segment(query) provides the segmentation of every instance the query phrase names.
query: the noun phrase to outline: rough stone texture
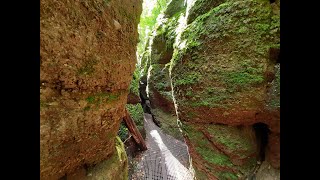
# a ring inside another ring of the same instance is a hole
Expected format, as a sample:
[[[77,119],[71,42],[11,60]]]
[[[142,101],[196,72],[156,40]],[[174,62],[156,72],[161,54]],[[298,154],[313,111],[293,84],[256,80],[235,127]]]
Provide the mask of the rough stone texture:
[[[273,168],[268,162],[269,161],[264,161],[261,165],[261,166],[258,171],[256,175],[256,179],[259,180],[280,180],[280,170],[278,169]]]
[[[277,22],[272,22],[273,19],[277,20],[277,16],[273,16],[271,6],[268,1],[248,1],[238,1],[231,3],[225,3],[213,9],[208,13],[197,18],[183,33],[181,43],[185,43],[185,48],[175,51],[171,68],[171,74],[174,96],[177,101],[179,116],[181,120],[193,122],[203,122],[226,123],[235,125],[246,123],[254,123],[260,121],[266,121],[268,124],[274,121],[279,122],[279,112],[277,108],[268,108],[265,102],[267,98],[267,74],[274,73],[274,69],[267,68],[275,65],[269,60],[269,51],[270,47],[279,46],[279,28]],[[188,116],[187,112],[194,112],[192,116]],[[250,7],[245,9],[241,7]]]
[[[102,0],[86,1],[73,0],[69,1],[52,1],[42,0],[40,11],[40,34],[41,40],[40,55],[41,59],[40,72],[40,179],[57,179],[85,164],[91,165],[107,158],[114,152],[115,137],[118,131],[120,122],[124,114],[124,110],[127,98],[130,81],[132,77],[136,61],[135,48],[138,38],[137,28],[142,4],[141,0],[112,0],[106,1]]]
[[[172,57],[174,48],[173,48],[175,39],[177,35],[177,27],[179,23],[179,19],[184,16],[186,7],[183,0],[179,0],[175,1],[171,1],[166,8],[160,19],[153,32],[153,36],[149,40],[150,49],[142,56],[142,61],[145,65],[143,67],[148,69],[148,85],[147,87],[148,97],[151,103],[151,111],[154,116],[157,120],[165,120],[159,123],[164,123],[163,129],[168,128],[175,131],[174,125],[177,128],[174,104],[172,97],[171,82],[169,72],[170,61]],[[159,116],[160,114],[170,118],[167,119],[163,118]],[[172,134],[178,134],[177,132]],[[170,116],[173,115],[174,117]]]
[[[143,77],[147,78],[148,70],[150,66],[150,50],[149,46],[150,42],[150,37],[147,41],[146,45],[145,50],[141,56],[140,60],[141,60],[140,68],[141,70],[141,77],[142,75],[141,79]]]
[[[169,63],[172,57],[173,51],[173,46],[176,35],[176,28],[178,25],[178,21],[180,17],[180,16],[184,14],[184,9],[179,9],[178,8],[179,12],[176,12],[174,16],[170,17],[171,16],[168,17],[164,16],[164,17],[160,19],[153,33],[154,35],[151,40],[151,50],[150,54],[151,64],[165,64]],[[171,7],[169,3],[168,7]]]
[[[129,93],[127,99],[127,104],[137,104],[141,102],[140,97],[136,95],[133,93]]]
[[[171,113],[175,113],[174,104],[172,99],[172,95],[170,79],[169,74],[169,67],[165,65],[159,64],[155,64],[150,66],[148,76],[148,95],[149,99],[151,102],[151,108],[159,108],[166,112]]]
[[[255,165],[256,159],[256,145],[255,136],[252,128],[248,126],[244,127],[238,127],[222,125],[206,124],[183,124],[183,129],[186,134],[186,139],[192,159],[193,165],[197,179],[203,180],[208,179],[243,179],[251,173]]]
[[[92,175],[86,178],[88,180],[96,180],[100,179],[107,180],[111,179],[122,180],[127,180],[128,178],[128,161],[124,145],[119,137],[117,137],[116,140],[116,144],[114,152],[112,156],[106,160],[103,161],[97,165],[88,169],[87,174],[91,174]]]
[[[140,103],[141,99],[140,101],[139,92],[139,81],[140,77],[139,68],[136,68],[134,72],[133,77],[130,84],[130,91],[128,95],[128,98],[127,103],[130,104],[135,104]]]
[[[187,23],[189,24],[197,18],[197,17],[206,13],[213,7],[216,7],[221,4],[227,1],[228,0],[193,0],[192,3],[194,4],[190,5],[193,7],[189,10],[189,14],[187,18]]]
[[[266,155],[266,159],[276,168],[280,168],[280,105],[279,101],[280,93],[280,67],[278,57],[280,45],[279,1],[271,4],[265,0],[248,0],[240,1],[236,0],[221,2],[215,0],[216,6],[208,6],[212,1],[197,0],[190,9],[189,13],[194,16],[189,18],[189,24],[184,31],[174,51],[171,63],[170,72],[173,89],[173,95],[178,117],[186,126],[205,127],[215,127],[219,124],[229,125],[237,127],[246,126],[254,138],[251,125],[260,122],[266,124],[270,130],[269,139]],[[196,171],[199,176],[205,176],[206,169],[215,167],[214,163],[209,164],[210,160],[205,157],[215,156],[215,150],[205,151],[203,156],[196,150],[201,146],[195,141],[189,140],[188,144]],[[233,169],[238,169],[230,166],[230,174],[221,175],[221,169],[215,169],[209,178],[219,178],[236,179],[237,173]],[[231,155],[242,153],[230,151],[230,147],[226,147],[223,152],[226,156],[224,163],[228,164],[227,159],[234,165],[238,163]],[[244,135],[227,127],[228,134],[220,134],[225,139],[228,135],[240,137]],[[212,141],[210,134],[206,130],[201,132],[205,135],[204,141]],[[245,177],[251,171],[247,169],[242,172]],[[255,165],[254,157],[248,164]],[[254,144],[248,145],[255,151]],[[202,158],[206,161],[196,161]],[[245,167],[239,163],[240,168]],[[187,138],[191,138],[187,133]]]
[[[169,4],[167,6],[164,12],[164,17],[167,18],[171,18],[178,15],[183,12],[185,12],[186,8],[185,0],[171,0]]]
[[[98,179],[105,180],[113,179],[122,180],[127,180],[128,178],[128,160],[124,146],[124,145],[119,137],[117,137],[116,136],[114,153],[110,155],[107,159],[102,161],[95,165],[91,167],[83,168],[78,169],[72,173],[66,175],[65,178],[67,180],[100,180]]]

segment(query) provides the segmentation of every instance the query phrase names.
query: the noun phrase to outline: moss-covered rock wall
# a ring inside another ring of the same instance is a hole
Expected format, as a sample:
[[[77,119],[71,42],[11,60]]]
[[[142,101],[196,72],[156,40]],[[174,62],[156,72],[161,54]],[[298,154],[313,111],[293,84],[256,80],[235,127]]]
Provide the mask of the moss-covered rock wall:
[[[109,158],[115,151],[115,142],[120,123],[123,117],[129,91],[129,85],[136,65],[136,46],[138,39],[137,26],[139,22],[142,1],[138,0],[104,0],[82,1],[77,0],[65,1],[52,1],[42,0],[40,4],[40,35],[41,41],[40,54],[41,60],[40,71],[40,179],[57,179],[84,165],[92,165]]]
[[[268,135],[268,145],[266,151],[266,160],[270,162],[274,168],[280,168],[280,102],[280,63],[279,59],[280,47],[280,6],[279,2],[272,3],[266,0],[247,0],[241,1],[237,0],[215,1],[195,0],[188,8],[187,24],[176,44],[171,61],[170,72],[174,100],[179,120],[183,122],[187,140],[197,177],[201,179],[215,178],[222,179],[237,179],[246,177],[253,172],[259,152],[256,134],[252,126],[257,123],[263,123],[267,125],[270,131]],[[213,147],[208,149],[203,147]]]
[[[187,141],[195,170],[197,179],[241,179],[248,177],[254,173],[254,168],[258,167],[257,161],[260,160],[261,142],[253,125],[263,123],[269,130],[266,152],[266,160],[275,168],[279,168],[280,163],[280,150],[279,146],[280,134],[280,61],[279,57],[280,49],[280,1],[272,2],[265,0],[221,0],[217,1],[209,0],[195,0],[191,1],[171,1],[166,8],[153,31],[153,35],[148,39],[145,51],[141,56],[141,72],[144,78],[148,77],[148,93],[154,116],[164,122],[162,129],[166,129],[168,134],[174,132],[170,123],[166,123],[164,119],[171,119],[167,113],[174,108],[176,112]]]

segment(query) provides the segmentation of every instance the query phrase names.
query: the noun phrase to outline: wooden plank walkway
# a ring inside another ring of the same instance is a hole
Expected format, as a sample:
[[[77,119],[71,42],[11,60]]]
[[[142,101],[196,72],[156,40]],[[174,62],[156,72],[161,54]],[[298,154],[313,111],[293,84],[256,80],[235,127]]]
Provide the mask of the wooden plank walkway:
[[[150,114],[144,113],[144,125],[146,132],[146,144],[148,149],[143,153],[141,160],[138,165],[138,169],[143,172],[143,179],[148,180],[193,180],[193,177],[189,170],[189,157],[188,148],[186,144],[176,139],[169,135],[163,133],[159,127],[155,125]]]

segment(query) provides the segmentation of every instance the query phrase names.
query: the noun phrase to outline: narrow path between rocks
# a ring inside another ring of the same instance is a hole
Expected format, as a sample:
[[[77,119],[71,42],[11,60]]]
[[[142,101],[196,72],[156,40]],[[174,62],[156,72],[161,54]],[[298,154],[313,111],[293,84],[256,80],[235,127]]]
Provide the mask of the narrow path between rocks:
[[[141,179],[150,180],[192,180],[193,177],[189,170],[189,156],[186,144],[178,140],[173,137],[162,132],[162,130],[153,122],[152,115],[144,112],[144,125],[146,132],[146,142],[148,149],[142,153],[141,159],[137,166],[137,172],[141,173]]]

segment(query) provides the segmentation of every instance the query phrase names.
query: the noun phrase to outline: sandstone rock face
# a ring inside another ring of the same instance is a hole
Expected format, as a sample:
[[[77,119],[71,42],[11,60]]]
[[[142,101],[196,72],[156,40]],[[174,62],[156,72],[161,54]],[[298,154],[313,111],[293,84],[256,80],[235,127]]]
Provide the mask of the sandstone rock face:
[[[106,179],[106,180],[110,179],[123,180],[127,180],[128,178],[128,161],[127,156],[124,145],[118,136],[117,138],[116,136],[116,143],[114,152],[111,157],[106,160],[103,161],[96,166],[88,169],[88,170],[87,174],[91,174],[92,175],[86,178],[88,180]]]
[[[170,1],[158,21],[152,34],[148,41],[145,52],[142,56],[141,61],[142,74],[147,78],[147,94],[151,104],[151,111],[155,120],[159,123],[165,132],[179,139],[183,139],[177,125],[177,118],[175,114],[175,109],[172,94],[171,82],[169,72],[170,62],[172,58],[174,48],[174,44],[177,34],[177,29],[180,19],[184,17],[186,7],[183,0],[177,0],[175,1]]]
[[[87,180],[108,179],[127,180],[128,178],[128,160],[124,145],[119,137],[116,137],[115,142],[115,147],[114,151],[111,155],[111,156],[95,165],[91,167],[84,168],[80,168],[64,177],[67,180]]]
[[[170,63],[173,53],[173,45],[177,34],[176,30],[179,23],[179,19],[183,17],[185,13],[185,8],[183,0],[179,0],[175,1],[171,1],[166,8],[155,29],[152,36],[149,41],[150,49],[148,49],[142,58],[142,61],[148,69],[148,95],[151,102],[152,108],[159,108],[167,112],[173,113],[175,112],[173,100],[172,101],[171,81],[169,75],[169,69]]]
[[[212,179],[245,179],[253,168],[255,167],[256,157],[256,144],[253,130],[248,125],[241,128],[231,126],[221,125],[199,124],[184,124],[183,129],[186,134],[186,139],[192,159],[192,163],[195,170],[196,177],[201,180]]]
[[[279,1],[270,4],[270,1],[260,0],[250,0],[240,1],[236,0],[215,1],[196,0],[188,9],[187,25],[175,47],[171,61],[170,74],[173,92],[173,96],[178,117],[183,124],[198,179],[214,178],[223,179],[235,179],[246,176],[251,173],[260,150],[257,146],[256,133],[252,126],[258,123],[266,124],[269,130],[266,152],[266,160],[275,168],[280,168],[280,162],[280,61],[279,57],[280,45]],[[247,146],[234,146],[243,140]],[[213,147],[205,150],[206,146]],[[203,141],[197,141],[201,137]],[[195,135],[200,137],[194,139]]]
[[[169,74],[169,66],[167,66],[160,64],[155,64],[150,66],[148,76],[148,96],[151,102],[151,106],[153,109],[158,108],[159,108],[166,112],[171,113],[175,113],[174,102],[173,104],[171,86]]]
[[[141,102],[141,100],[139,96],[139,83],[140,77],[139,68],[136,68],[134,72],[132,80],[130,84],[130,91],[128,95],[128,99],[127,103],[130,104],[136,104]]]
[[[236,1],[222,4],[199,17],[187,27],[182,36],[181,43],[186,47],[175,50],[171,68],[171,74],[174,96],[177,101],[179,116],[181,120],[192,122],[210,122],[235,125],[246,123],[250,124],[261,121],[268,123],[279,121],[279,112],[277,107],[272,107],[265,103],[268,95],[267,91],[270,83],[268,79],[268,74],[275,74],[274,62],[270,61],[270,48],[279,46],[279,17],[273,14],[271,5],[266,1]],[[186,112],[194,112],[195,114],[191,116]],[[269,117],[266,121],[265,116]],[[244,9],[241,7],[249,7]]]
[[[42,0],[40,10],[41,40],[40,55],[41,59],[40,72],[40,173],[41,179],[57,179],[84,165],[91,165],[112,157],[115,151],[115,140],[124,112],[129,86],[135,67],[136,60],[135,49],[138,37],[137,28],[142,4],[141,0],[105,0],[83,1],[74,0],[70,1],[52,1]]]

